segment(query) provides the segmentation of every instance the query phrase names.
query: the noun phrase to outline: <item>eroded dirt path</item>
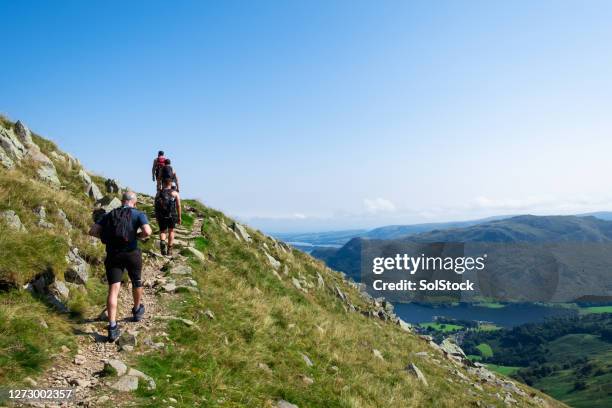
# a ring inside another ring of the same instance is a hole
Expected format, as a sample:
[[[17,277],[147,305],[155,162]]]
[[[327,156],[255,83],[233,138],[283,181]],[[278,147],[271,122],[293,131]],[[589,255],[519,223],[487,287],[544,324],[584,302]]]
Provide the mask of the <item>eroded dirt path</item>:
[[[105,310],[97,316],[93,315],[73,325],[77,349],[73,351],[64,346],[49,369],[35,381],[31,388],[74,388],[75,395],[72,400],[60,402],[33,402],[18,404],[18,406],[53,407],[67,407],[78,406],[83,407],[128,406],[132,405],[130,392],[136,387],[156,387],[153,379],[138,371],[130,368],[130,363],[134,362],[139,355],[162,349],[169,340],[165,331],[166,321],[158,318],[172,316],[168,306],[169,297],[180,296],[172,287],[184,285],[184,281],[190,281],[190,269],[186,264],[186,258],[178,254],[183,246],[191,246],[191,240],[199,235],[203,220],[197,217],[191,229],[177,228],[180,239],[175,245],[174,256],[165,258],[155,251],[143,253],[144,265],[142,275],[144,286],[143,300],[146,310],[145,318],[139,322],[133,322],[132,317],[133,298],[131,283],[122,284],[118,302],[118,321],[122,335],[116,343],[107,342],[107,324]],[[109,376],[104,370],[110,361],[118,371]],[[168,270],[181,271],[180,275],[169,274]],[[191,290],[197,290],[195,281],[191,281],[194,286]]]

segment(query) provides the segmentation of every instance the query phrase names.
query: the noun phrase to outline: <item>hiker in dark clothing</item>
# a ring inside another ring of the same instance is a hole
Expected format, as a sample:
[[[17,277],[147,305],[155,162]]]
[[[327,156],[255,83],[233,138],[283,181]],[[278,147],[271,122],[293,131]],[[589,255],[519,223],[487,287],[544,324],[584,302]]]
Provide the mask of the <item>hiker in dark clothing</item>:
[[[142,262],[142,255],[138,247],[138,238],[145,238],[151,235],[152,231],[145,214],[135,208],[137,197],[134,192],[128,191],[122,195],[122,206],[106,214],[96,223],[91,228],[89,234],[102,240],[106,247],[106,253],[105,266],[109,289],[107,300],[107,312],[109,321],[108,334],[109,341],[114,341],[120,336],[120,330],[116,321],[117,301],[124,269],[127,269],[132,285],[134,304],[132,311],[134,322],[142,319],[144,315],[144,306],[141,302],[143,290],[141,278]]]
[[[157,182],[157,191],[161,190],[162,184],[161,170],[166,164],[166,159],[164,156],[164,152],[160,150],[158,153],[158,157],[154,160],[152,170],[152,180]]]
[[[176,174],[176,173],[171,165],[171,160],[169,159],[165,159],[165,165],[161,168],[160,172],[161,180],[171,179],[171,182],[175,184],[176,186],[176,191],[180,191],[179,186],[178,178]]]
[[[155,200],[155,214],[160,230],[160,244],[162,255],[172,255],[172,250],[174,239],[174,229],[177,223],[182,224],[182,216],[180,196],[177,190],[172,189],[172,178],[167,178],[163,180],[163,189],[157,193]],[[166,243],[166,236],[169,238]]]

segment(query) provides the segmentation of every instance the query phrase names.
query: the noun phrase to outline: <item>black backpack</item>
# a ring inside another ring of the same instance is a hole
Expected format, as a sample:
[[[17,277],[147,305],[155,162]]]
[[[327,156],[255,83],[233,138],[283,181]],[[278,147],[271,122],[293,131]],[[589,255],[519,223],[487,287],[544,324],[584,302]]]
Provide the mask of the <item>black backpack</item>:
[[[161,168],[160,172],[161,174],[161,178],[162,180],[169,179],[174,179],[174,171],[171,165],[166,165],[162,167]]]
[[[136,239],[136,233],[132,221],[132,209],[129,207],[121,207],[113,210],[106,215],[106,220],[101,233],[101,239],[104,244],[119,247],[124,246]]]
[[[172,196],[173,190],[169,189],[163,189],[156,195],[155,202],[155,211],[157,219],[177,219],[176,210],[176,204],[175,197]]]

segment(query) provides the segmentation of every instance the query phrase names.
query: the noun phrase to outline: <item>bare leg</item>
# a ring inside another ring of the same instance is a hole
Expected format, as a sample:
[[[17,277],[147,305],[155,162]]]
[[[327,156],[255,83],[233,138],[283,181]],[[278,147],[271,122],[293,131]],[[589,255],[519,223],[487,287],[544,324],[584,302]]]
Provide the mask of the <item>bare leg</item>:
[[[118,296],[120,290],[121,282],[117,282],[109,286],[109,290],[107,300],[107,310],[109,322],[112,321],[116,321],[117,306],[117,302]]]
[[[172,247],[174,240],[174,230],[173,228],[169,228],[169,234],[168,232],[169,237],[168,242],[169,247]]]
[[[132,291],[134,302],[134,309],[140,305],[141,303],[142,296],[143,292],[143,287],[135,288],[133,286]]]
[[[166,239],[166,232],[164,231],[160,231],[160,239],[161,241],[165,241]]]

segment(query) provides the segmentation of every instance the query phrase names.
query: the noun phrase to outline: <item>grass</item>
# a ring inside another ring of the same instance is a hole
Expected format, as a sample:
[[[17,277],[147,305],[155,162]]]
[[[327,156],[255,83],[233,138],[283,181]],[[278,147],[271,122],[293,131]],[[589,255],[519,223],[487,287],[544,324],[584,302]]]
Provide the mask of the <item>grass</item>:
[[[497,302],[483,302],[475,304],[475,306],[480,307],[495,309],[505,308],[504,307],[506,306],[504,304]]]
[[[492,364],[486,364],[487,368],[491,370],[492,371],[502,374],[506,376],[510,376],[518,371],[518,370],[523,367],[507,366]]]
[[[612,305],[607,305],[609,306],[598,306],[586,307],[580,308],[580,313],[586,314],[599,313],[612,313]]]
[[[67,322],[27,292],[13,290],[8,292],[0,293],[0,367],[0,382],[3,386],[18,385],[25,376],[34,376],[52,363],[52,355],[57,352],[62,344],[74,349],[74,340]]]
[[[481,343],[476,347],[479,351],[481,356],[484,358],[488,358],[493,357],[494,354],[492,349],[490,345],[486,343]]]
[[[188,213],[187,212],[183,212],[182,216],[182,226],[187,229],[191,229],[194,223],[194,217]]]
[[[498,326],[497,325],[488,323],[483,323],[485,324],[480,324],[477,329],[479,331],[494,331],[499,330],[502,328]]]
[[[427,328],[446,333],[449,332],[457,331],[458,330],[462,330],[464,327],[460,325],[440,323],[434,322],[428,322],[424,323],[420,323],[419,326],[425,328]]]

